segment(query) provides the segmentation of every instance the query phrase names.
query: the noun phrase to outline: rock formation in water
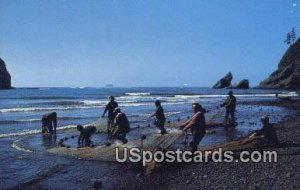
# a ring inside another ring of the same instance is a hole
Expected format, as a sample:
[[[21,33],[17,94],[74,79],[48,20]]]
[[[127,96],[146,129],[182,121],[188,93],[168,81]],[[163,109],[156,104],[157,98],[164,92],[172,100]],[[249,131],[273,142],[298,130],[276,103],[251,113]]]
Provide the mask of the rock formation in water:
[[[278,69],[274,72],[266,79],[259,84],[258,88],[272,88],[293,89],[300,89],[300,39],[298,39],[294,44],[290,46],[282,58],[278,65]]]
[[[227,76],[225,76],[216,83],[213,87],[213,88],[217,89],[222,88],[226,88],[231,86],[231,82],[233,78],[232,73],[230,72],[225,75]]]
[[[236,85],[231,88],[240,89],[249,89],[249,80],[245,79],[242,80]]]
[[[6,68],[5,62],[0,58],[0,89],[10,89],[11,87],[11,77],[9,73]]]

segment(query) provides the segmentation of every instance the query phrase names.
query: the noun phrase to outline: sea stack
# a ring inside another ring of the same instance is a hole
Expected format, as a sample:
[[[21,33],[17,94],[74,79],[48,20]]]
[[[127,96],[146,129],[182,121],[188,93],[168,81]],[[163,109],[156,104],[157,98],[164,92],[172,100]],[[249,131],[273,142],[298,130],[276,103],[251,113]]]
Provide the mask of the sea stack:
[[[230,87],[231,86],[231,82],[233,78],[232,73],[230,72],[228,73],[213,86],[213,88],[217,89]]]
[[[290,46],[283,56],[278,65],[278,69],[269,76],[268,78],[261,82],[257,88],[270,88],[291,89],[300,89],[300,39],[298,39],[294,44]]]
[[[10,89],[11,87],[11,77],[9,73],[6,68],[5,62],[0,58],[0,89]]]
[[[244,79],[242,80],[235,86],[233,86],[233,88],[238,89],[249,89],[249,80],[248,79]]]

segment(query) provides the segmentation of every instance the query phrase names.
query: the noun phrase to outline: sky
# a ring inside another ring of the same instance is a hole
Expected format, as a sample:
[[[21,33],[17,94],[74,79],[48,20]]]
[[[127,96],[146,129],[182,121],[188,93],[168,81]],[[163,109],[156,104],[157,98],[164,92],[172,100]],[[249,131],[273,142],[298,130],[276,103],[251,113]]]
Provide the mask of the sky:
[[[179,0],[81,0],[0,0],[0,57],[6,62],[7,68],[12,76],[12,85],[16,87],[101,87],[107,84],[123,87],[152,87],[181,86],[185,84],[189,86],[210,87],[229,71],[233,72],[233,83],[238,83],[242,78],[250,79],[250,86],[255,86],[277,68],[277,64],[288,47],[284,42],[286,34],[295,26],[296,34],[300,34],[300,0],[189,0],[185,1]]]

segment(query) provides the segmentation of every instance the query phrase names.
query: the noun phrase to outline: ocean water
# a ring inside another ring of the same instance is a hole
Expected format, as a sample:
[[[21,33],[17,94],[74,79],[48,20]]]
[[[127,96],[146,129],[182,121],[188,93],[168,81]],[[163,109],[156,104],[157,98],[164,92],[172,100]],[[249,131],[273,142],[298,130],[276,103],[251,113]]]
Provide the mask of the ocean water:
[[[113,95],[124,113],[128,116],[132,128],[142,126],[139,130],[133,130],[129,135],[129,140],[139,138],[140,133],[155,133],[159,130],[146,127],[154,121],[148,118],[155,111],[154,100],[161,100],[168,121],[182,120],[192,115],[191,103],[198,102],[208,111],[206,115],[208,121],[213,117],[213,122],[223,122],[225,110],[216,108],[227,98],[228,89],[217,90],[209,88],[192,88],[188,87],[180,88],[152,88],[27,88],[21,88],[10,90],[0,90],[0,97],[0,187],[7,188],[15,187],[19,184],[38,178],[41,172],[43,178],[39,181],[43,187],[48,187],[61,189],[67,184],[71,184],[70,189],[79,189],[86,188],[85,185],[91,183],[88,179],[79,183],[74,183],[73,178],[82,177],[89,178],[78,171],[85,170],[91,176],[99,176],[99,172],[95,171],[95,167],[107,172],[100,177],[107,181],[113,183],[109,176],[113,176],[113,172],[123,169],[116,165],[79,160],[72,158],[53,155],[49,155],[45,150],[50,147],[58,145],[55,139],[45,139],[40,135],[42,115],[49,112],[56,111],[58,115],[58,139],[64,137],[64,130],[78,124],[90,124],[100,118],[108,101],[108,96]],[[244,102],[271,101],[276,101],[275,93],[287,93],[292,96],[297,96],[295,92],[276,90],[265,90],[259,89],[239,90],[233,89],[234,93],[237,99],[237,110],[236,114],[238,125],[233,131],[227,131],[221,128],[216,129],[216,133],[206,135],[199,146],[208,146],[240,138],[261,127],[259,116],[267,114],[274,123],[293,113],[289,108],[272,105],[260,105],[244,104]],[[100,144],[104,142],[106,135],[98,135],[92,139],[95,144]],[[116,167],[114,171],[110,171],[112,167]],[[16,144],[22,144],[21,148]],[[53,165],[50,169],[47,165]],[[36,150],[33,154],[31,150]],[[85,166],[81,168],[83,162]],[[53,171],[57,174],[53,176]]]
[[[216,90],[209,88],[40,88],[32,89],[20,88],[22,89],[5,90],[0,91],[0,137],[8,136],[12,133],[17,134],[22,134],[22,132],[36,132],[33,130],[40,130],[41,124],[41,118],[43,114],[54,111],[58,112],[58,125],[60,130],[69,125],[86,124],[91,123],[101,116],[104,108],[107,103],[107,97],[111,95],[115,96],[119,106],[128,116],[132,126],[137,125],[146,125],[148,118],[155,108],[154,103],[155,100],[161,100],[168,119],[173,120],[191,115],[191,104],[194,102],[199,102],[208,110],[215,110],[217,106],[221,104],[227,96],[228,90]],[[274,90],[267,90],[252,89],[248,90],[234,90],[236,96],[238,101],[251,100],[275,99],[275,93],[281,92]]]

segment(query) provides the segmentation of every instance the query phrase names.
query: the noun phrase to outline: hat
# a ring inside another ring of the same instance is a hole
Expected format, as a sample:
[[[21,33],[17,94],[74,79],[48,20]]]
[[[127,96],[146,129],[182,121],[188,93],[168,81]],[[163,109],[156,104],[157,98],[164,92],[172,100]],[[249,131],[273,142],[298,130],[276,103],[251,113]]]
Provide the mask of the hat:
[[[193,108],[201,112],[206,113],[206,110],[201,106],[202,105],[198,103],[196,102],[192,104]]]
[[[114,110],[114,112],[120,111],[122,110],[118,107],[117,106]]]
[[[160,100],[156,100],[155,103],[156,105],[160,105],[161,103],[161,101]]]
[[[81,131],[82,129],[83,131],[83,126],[81,125],[77,125],[77,130]]]
[[[265,115],[261,117],[261,121],[269,121],[269,119],[268,115]]]

